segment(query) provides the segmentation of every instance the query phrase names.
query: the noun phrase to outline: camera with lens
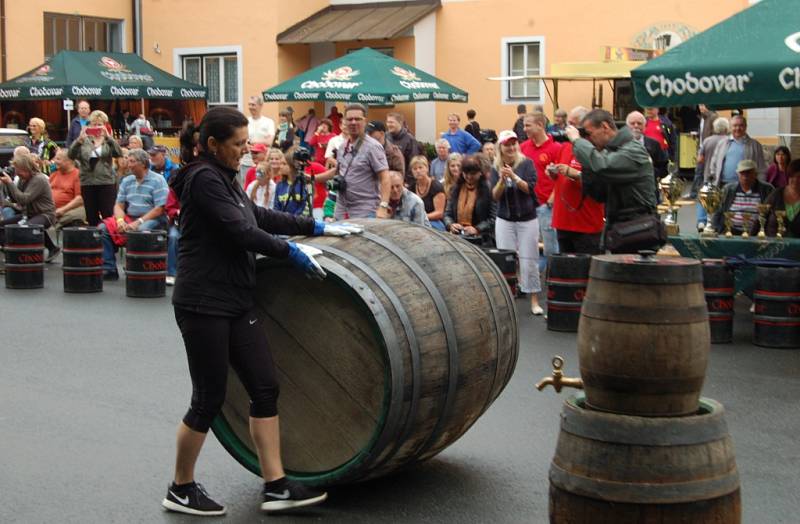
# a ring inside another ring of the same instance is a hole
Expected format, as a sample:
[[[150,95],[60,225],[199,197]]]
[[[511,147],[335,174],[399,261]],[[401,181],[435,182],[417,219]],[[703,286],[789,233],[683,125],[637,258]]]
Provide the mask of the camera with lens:
[[[346,192],[347,183],[343,175],[337,173],[332,179],[327,182],[327,187],[329,191],[333,191],[338,193],[342,193]]]
[[[312,159],[312,154],[310,150],[304,147],[298,147],[293,154],[293,161],[297,163],[308,164]]]
[[[577,128],[579,132],[580,137],[586,139],[589,137],[588,133],[583,126]]]
[[[15,170],[13,166],[12,165],[8,165],[0,170],[0,174],[6,175],[13,179],[15,175]]]

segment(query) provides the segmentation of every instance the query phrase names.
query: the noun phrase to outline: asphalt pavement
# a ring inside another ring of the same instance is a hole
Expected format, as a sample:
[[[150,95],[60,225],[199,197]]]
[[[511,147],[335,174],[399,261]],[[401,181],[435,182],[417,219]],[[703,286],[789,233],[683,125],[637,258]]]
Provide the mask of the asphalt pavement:
[[[103,293],[87,295],[63,294],[59,264],[48,265],[44,290],[0,290],[0,523],[180,523],[201,520],[162,511],[160,505],[172,472],[175,427],[188,405],[191,389],[184,352],[168,299],[126,299],[123,280],[106,284]],[[578,376],[575,334],[547,331],[544,319],[531,316],[525,300],[517,300],[522,348],[516,371],[506,390],[466,435],[434,459],[396,475],[358,485],[331,489],[329,503],[300,514],[267,517],[258,511],[260,480],[244,469],[210,435],[198,465],[197,477],[214,497],[229,506],[224,522],[331,522],[364,523],[431,522],[486,523],[547,522],[548,466],[555,448],[563,393],[535,391],[533,383],[549,373],[552,355],[564,355],[566,376]],[[734,344],[713,346],[703,395],[723,402],[742,481],[743,523],[799,523],[797,498],[800,476],[800,350],[763,349],[750,344],[752,322],[746,299],[738,299]]]

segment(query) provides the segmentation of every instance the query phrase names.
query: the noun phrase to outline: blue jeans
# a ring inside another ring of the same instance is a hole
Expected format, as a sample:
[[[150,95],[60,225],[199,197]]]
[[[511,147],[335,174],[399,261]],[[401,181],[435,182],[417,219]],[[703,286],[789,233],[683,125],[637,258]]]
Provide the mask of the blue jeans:
[[[542,204],[536,210],[540,233],[543,244],[543,255],[539,260],[539,270],[542,271],[547,267],[547,259],[548,255],[558,253],[559,250],[556,231],[552,226],[552,208],[548,207],[547,204]]]
[[[0,215],[0,219],[5,220],[10,219],[17,215],[18,213],[14,208],[10,207],[3,207]]]
[[[705,209],[700,203],[696,203],[696,218],[697,218],[696,222],[705,224],[708,222],[708,218],[707,213]]]
[[[181,235],[180,230],[177,225],[171,225],[169,229],[168,238],[168,248],[167,271],[167,276],[176,276],[177,270],[177,263],[179,239]]]
[[[101,233],[101,239],[103,246],[103,268],[104,272],[109,272],[118,273],[117,269],[116,252],[117,248],[114,244],[110,235],[104,223],[101,223],[98,227]],[[145,221],[138,229],[141,231],[147,230],[164,229],[164,220],[160,216],[159,218]]]
[[[433,220],[431,221],[430,222],[430,226],[434,229],[438,230],[439,231],[446,231],[446,229],[442,220]]]

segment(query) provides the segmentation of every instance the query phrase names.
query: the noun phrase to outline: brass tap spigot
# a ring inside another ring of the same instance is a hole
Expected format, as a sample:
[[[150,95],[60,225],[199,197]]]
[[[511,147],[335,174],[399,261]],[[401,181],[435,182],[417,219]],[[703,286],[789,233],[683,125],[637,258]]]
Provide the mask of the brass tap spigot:
[[[564,361],[563,357],[559,356],[555,356],[552,361],[553,371],[551,376],[545,377],[536,384],[537,390],[541,391],[548,385],[552,385],[556,392],[560,393],[562,388],[566,387],[579,389],[583,389],[583,381],[579,378],[567,378],[563,377],[562,369]]]

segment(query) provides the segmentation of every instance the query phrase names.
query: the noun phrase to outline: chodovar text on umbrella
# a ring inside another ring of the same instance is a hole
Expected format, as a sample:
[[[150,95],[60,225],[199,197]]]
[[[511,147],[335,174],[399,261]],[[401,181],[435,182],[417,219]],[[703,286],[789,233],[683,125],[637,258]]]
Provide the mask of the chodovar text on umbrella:
[[[800,89],[800,67],[785,67],[779,74],[778,79],[781,85],[785,90]]]
[[[683,77],[668,78],[664,75],[651,75],[645,82],[645,87],[649,95],[653,97],[658,96],[669,97],[673,95],[695,94],[699,92],[708,93],[739,93],[745,91],[747,83],[752,79],[752,73],[747,74],[727,75],[695,76],[688,72]]]

